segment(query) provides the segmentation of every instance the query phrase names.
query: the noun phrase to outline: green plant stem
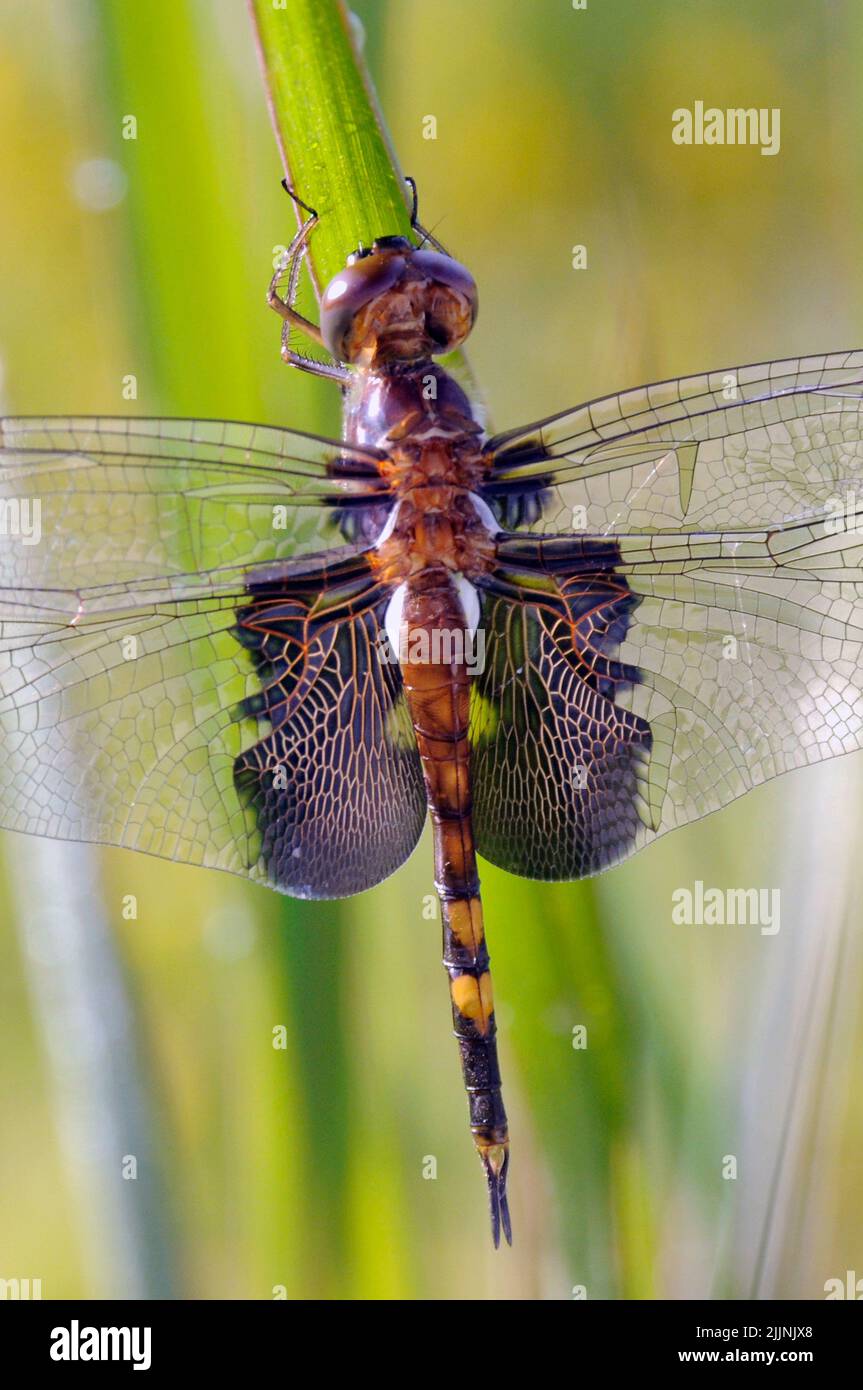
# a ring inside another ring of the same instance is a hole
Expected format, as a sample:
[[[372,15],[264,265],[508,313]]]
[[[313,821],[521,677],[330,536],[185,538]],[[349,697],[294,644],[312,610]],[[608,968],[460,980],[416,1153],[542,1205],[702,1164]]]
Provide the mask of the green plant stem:
[[[285,0],[285,8],[274,7],[273,0],[248,0],[267,90],[270,112],[288,183],[300,197],[317,211],[321,219],[310,241],[310,262],[317,287],[327,283],[344,265],[347,255],[361,245],[370,245],[377,236],[410,233],[406,187],[383,129],[369,79],[356,50],[349,18],[341,0]]]

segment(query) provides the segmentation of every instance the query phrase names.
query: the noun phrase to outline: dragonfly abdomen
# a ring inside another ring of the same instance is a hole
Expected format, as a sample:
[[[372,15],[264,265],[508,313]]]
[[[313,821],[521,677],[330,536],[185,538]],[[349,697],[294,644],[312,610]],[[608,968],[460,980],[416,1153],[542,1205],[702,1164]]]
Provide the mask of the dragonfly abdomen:
[[[459,1046],[473,1138],[488,1180],[494,1242],[499,1243],[501,1225],[508,1242],[511,1236],[506,1190],[509,1142],[497,1053],[494,1005],[473,834],[468,732],[471,632],[457,581],[444,569],[422,572],[407,583],[400,619],[400,656],[405,692],[419,750],[434,833],[436,885],[441,904],[443,928],[443,962],[449,978],[454,1032]]]

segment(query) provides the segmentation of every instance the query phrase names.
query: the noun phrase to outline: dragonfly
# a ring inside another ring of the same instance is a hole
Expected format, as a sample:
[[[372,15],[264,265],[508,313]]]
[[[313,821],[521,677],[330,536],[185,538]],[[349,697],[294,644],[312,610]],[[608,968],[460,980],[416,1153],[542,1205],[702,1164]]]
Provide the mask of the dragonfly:
[[[862,351],[821,353],[666,380],[593,400],[489,437],[474,398],[438,359],[465,343],[478,313],[475,279],[417,220],[415,189],[411,237],[387,235],[352,253],[321,295],[319,324],[297,312],[298,277],[318,215],[294,195],[307,214],[269,286],[268,301],[281,317],[284,361],[335,382],[342,392],[343,438],[235,421],[140,418],[5,418],[0,436],[0,823],[11,831],[119,846],[239,874],[299,899],[336,899],[372,888],[408,860],[430,815],[450,1001],[473,1138],[487,1180],[494,1245],[512,1236],[507,1194],[509,1147],[477,857],[530,880],[573,880],[610,868],[667,832],[717,810],[768,778],[863,746],[863,536]]]

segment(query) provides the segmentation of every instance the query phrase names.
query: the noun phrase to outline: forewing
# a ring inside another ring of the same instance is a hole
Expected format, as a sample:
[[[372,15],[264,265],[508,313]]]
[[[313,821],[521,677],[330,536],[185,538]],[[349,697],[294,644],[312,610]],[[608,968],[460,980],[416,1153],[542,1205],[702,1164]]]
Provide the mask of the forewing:
[[[115,844],[190,863],[230,870],[300,897],[335,897],[365,889],[393,872],[414,848],[426,813],[421,771],[396,667],[386,662],[376,636],[384,597],[358,579],[311,573],[286,565],[76,590],[5,591],[0,598],[0,822],[5,828],[61,838]],[[241,616],[259,607],[261,591],[266,592],[272,631],[265,652]]]
[[[506,524],[538,533],[582,531],[605,534],[678,530],[707,531],[772,526],[821,514],[827,508],[841,506],[863,477],[861,430],[862,351],[847,351],[739,367],[653,384],[603,398],[491,439],[486,447],[491,471],[483,491]]]
[[[387,497],[378,470],[381,454],[294,431],[235,422],[111,417],[19,417],[0,421],[0,584],[7,587],[74,588],[203,570],[214,565],[245,565],[322,552],[345,541],[345,516],[363,515],[380,528],[386,516]]]

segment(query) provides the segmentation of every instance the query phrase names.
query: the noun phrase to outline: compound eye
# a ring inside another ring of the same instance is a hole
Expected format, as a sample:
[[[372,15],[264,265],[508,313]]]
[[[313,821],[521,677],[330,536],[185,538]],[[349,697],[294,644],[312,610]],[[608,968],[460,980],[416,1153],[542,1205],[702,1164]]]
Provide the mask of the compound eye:
[[[434,251],[417,251],[413,257],[413,264],[419,271],[435,283],[446,287],[460,294],[469,307],[472,318],[476,317],[478,302],[478,294],[475,280],[465,267],[452,258]]]
[[[439,352],[449,352],[460,346],[469,335],[477,316],[478,300],[476,284],[472,276],[460,263],[440,253],[422,251],[413,255],[414,268],[430,282],[426,313],[426,327]]]
[[[320,324],[323,341],[328,351],[339,361],[349,361],[349,340],[355,317],[370,301],[391,288],[401,278],[405,268],[405,260],[402,256],[370,254],[341,270],[327,286],[321,300]]]

